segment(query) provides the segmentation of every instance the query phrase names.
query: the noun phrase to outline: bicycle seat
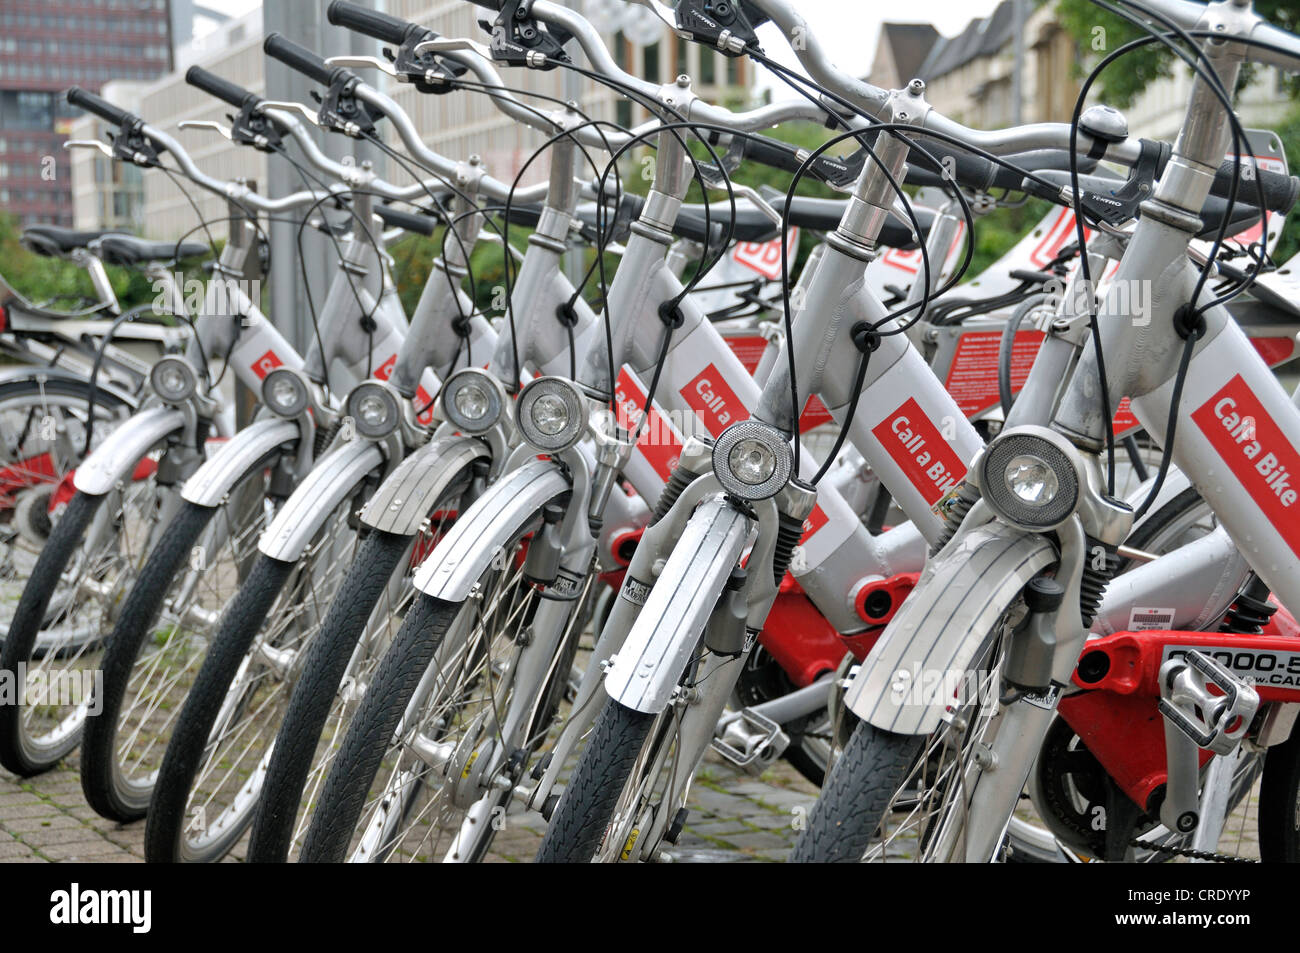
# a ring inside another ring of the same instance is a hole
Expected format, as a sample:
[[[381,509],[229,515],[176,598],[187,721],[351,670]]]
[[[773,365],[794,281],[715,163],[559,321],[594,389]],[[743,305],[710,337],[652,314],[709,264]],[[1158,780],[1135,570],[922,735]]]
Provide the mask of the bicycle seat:
[[[104,237],[99,241],[98,248],[105,263],[123,266],[131,266],[153,261],[172,261],[209,255],[211,251],[207,244],[196,242],[184,242],[152,241],[125,235],[112,234]]]
[[[25,228],[20,238],[20,243],[33,253],[48,257],[58,257],[84,247],[103,237],[114,234],[112,229],[92,230],[77,230],[47,225],[34,225]]]

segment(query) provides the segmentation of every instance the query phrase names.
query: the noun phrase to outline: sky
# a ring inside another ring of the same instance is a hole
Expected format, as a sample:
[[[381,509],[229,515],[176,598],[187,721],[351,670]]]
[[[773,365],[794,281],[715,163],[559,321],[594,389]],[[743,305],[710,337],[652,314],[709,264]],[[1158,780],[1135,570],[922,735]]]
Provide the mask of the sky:
[[[999,0],[915,0],[898,8],[871,0],[792,0],[808,23],[813,35],[822,42],[833,62],[843,70],[857,76],[865,75],[870,67],[880,23],[887,19],[902,22],[930,22],[943,34],[952,35],[960,31],[970,19],[989,15]],[[760,38],[766,51],[778,60],[791,66],[795,65],[794,56],[771,24],[760,29]],[[258,6],[258,0],[202,0],[204,5],[238,17]],[[770,88],[778,84],[760,69],[759,89]]]
[[[858,77],[864,76],[870,69],[880,25],[885,19],[894,22],[930,22],[942,35],[955,36],[971,19],[989,15],[997,5],[999,0],[915,0],[898,8],[868,0],[794,0],[794,4],[809,26],[811,34],[822,43],[833,63],[844,71]],[[795,66],[794,56],[776,28],[770,23],[759,29],[759,36],[764,48],[774,59],[791,66]],[[782,85],[759,69],[759,89]]]

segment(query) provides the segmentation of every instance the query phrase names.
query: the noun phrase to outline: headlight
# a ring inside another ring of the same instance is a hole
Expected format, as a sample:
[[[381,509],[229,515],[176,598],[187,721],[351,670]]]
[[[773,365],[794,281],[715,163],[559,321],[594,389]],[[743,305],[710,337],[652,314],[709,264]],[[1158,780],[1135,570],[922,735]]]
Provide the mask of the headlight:
[[[1044,427],[1018,428],[995,439],[986,449],[980,461],[980,485],[983,496],[998,515],[1015,526],[1032,531],[1045,531],[1059,526],[1074,513],[1079,500],[1081,472],[1074,449],[1058,435]]]
[[[762,500],[774,495],[790,480],[793,464],[793,452],[785,435],[772,426],[753,420],[745,420],[732,425],[723,432],[714,445],[712,457],[714,472],[721,485],[729,493],[745,500]]]
[[[156,362],[150,373],[151,388],[159,397],[170,403],[181,403],[193,396],[197,388],[197,377],[189,362],[183,358],[174,356],[164,356]]]
[[[450,376],[438,394],[443,416],[460,431],[471,435],[484,433],[497,423],[504,406],[504,390],[499,382],[491,375],[478,368],[465,368]]]
[[[587,403],[576,387],[566,379],[557,377],[540,377],[529,383],[522,391],[517,401],[517,422],[522,434],[529,444],[541,450],[554,453],[572,447],[583,436],[587,422]]]
[[[393,432],[398,426],[401,413],[399,399],[395,392],[385,384],[374,381],[365,381],[353,388],[346,400],[346,413],[352,420],[358,434],[365,438],[375,440],[383,438]]]
[[[262,399],[265,406],[274,413],[285,418],[296,418],[306,411],[310,402],[310,392],[306,382],[299,373],[288,368],[277,368],[268,373],[262,384]]]

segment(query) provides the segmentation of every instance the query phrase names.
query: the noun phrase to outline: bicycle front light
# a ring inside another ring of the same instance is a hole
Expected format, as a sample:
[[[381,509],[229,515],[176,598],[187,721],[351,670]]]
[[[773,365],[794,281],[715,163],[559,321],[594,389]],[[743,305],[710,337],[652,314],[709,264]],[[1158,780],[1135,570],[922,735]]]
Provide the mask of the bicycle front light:
[[[192,397],[197,389],[197,378],[193,369],[186,359],[176,356],[164,356],[155,364],[150,373],[150,384],[154,393],[169,403],[182,403]]]
[[[745,420],[729,426],[717,440],[712,451],[713,469],[719,482],[728,493],[745,500],[762,500],[774,495],[789,481],[793,466],[793,452],[785,435],[774,427],[754,420]]]
[[[1046,531],[1061,525],[1075,512],[1079,501],[1082,479],[1082,466],[1073,447],[1053,431],[1040,427],[1022,427],[998,437],[989,444],[980,460],[980,485],[983,496],[998,516],[1019,528],[1031,531]]]
[[[307,383],[299,373],[289,368],[280,367],[270,371],[264,379],[262,385],[262,399],[265,406],[278,416],[289,419],[297,418],[306,411],[310,403],[310,391]]]
[[[347,398],[345,406],[347,416],[351,418],[358,434],[367,439],[378,440],[391,434],[399,425],[401,414],[399,398],[390,386],[377,381],[364,381],[352,389]]]
[[[587,402],[574,384],[561,377],[540,377],[529,383],[521,392],[517,402],[517,423],[524,438],[537,449],[552,453],[562,451],[576,444],[584,434],[587,421]]]
[[[496,424],[505,405],[504,388],[493,376],[478,368],[464,368],[451,376],[442,387],[439,397],[443,416],[460,432],[472,435],[484,433]]]

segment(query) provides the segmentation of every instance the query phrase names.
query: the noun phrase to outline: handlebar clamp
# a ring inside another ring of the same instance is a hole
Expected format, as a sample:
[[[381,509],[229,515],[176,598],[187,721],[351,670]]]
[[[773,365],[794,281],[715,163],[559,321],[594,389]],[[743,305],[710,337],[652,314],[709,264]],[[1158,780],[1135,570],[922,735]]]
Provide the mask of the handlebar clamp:
[[[761,50],[756,34],[756,28],[768,20],[768,16],[744,0],[675,0],[674,11],[678,29],[686,33],[694,41],[710,45],[729,57],[738,57],[751,50]]]
[[[352,138],[363,138],[375,135],[377,122],[384,115],[356,98],[355,89],[361,82],[360,78],[349,70],[340,70],[321,102],[317,120],[323,128],[342,133]]]
[[[483,20],[479,21],[480,26],[490,33],[490,48],[493,60],[507,65],[546,70],[554,69],[557,61],[567,63],[571,60],[562,45],[572,38],[564,29],[554,25],[544,25],[531,15],[532,0],[505,0],[494,23]]]

